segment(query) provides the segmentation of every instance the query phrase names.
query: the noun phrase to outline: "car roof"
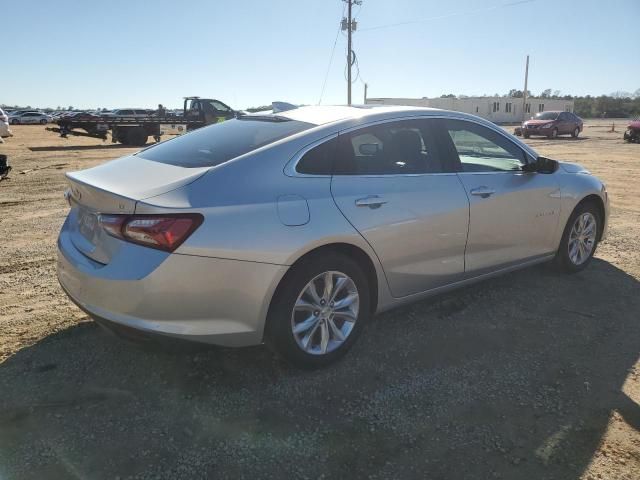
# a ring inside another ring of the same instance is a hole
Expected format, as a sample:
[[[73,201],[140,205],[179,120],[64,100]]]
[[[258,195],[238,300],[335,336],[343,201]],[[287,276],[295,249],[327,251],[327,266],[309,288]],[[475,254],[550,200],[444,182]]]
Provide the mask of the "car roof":
[[[442,110],[423,107],[397,106],[364,105],[346,106],[342,106],[305,106],[290,110],[274,113],[268,113],[265,115],[272,115],[310,123],[316,125],[321,125],[338,121],[364,119],[370,117],[393,117],[400,113],[408,113],[415,112],[418,114],[428,114],[431,112],[443,112]]]
[[[268,117],[272,116],[305,122],[315,125],[315,127],[297,135],[301,136],[314,132],[319,138],[323,136],[337,133],[344,129],[361,126],[379,121],[410,119],[414,117],[425,117],[432,116],[471,121],[485,126],[505,136],[509,136],[503,129],[486,119],[467,113],[426,107],[408,106],[354,105],[356,106],[307,106],[276,113],[265,113],[259,116]],[[531,147],[515,138],[510,138],[533,156],[538,155]]]

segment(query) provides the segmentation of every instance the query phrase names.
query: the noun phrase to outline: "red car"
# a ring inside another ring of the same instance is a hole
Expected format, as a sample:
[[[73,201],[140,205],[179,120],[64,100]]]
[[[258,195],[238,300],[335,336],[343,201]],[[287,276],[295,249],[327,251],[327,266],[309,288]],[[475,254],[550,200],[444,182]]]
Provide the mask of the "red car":
[[[569,134],[576,139],[583,129],[583,120],[571,112],[551,111],[547,111],[536,114],[536,116],[530,120],[526,121],[522,124],[522,134],[524,138],[528,138],[533,135],[541,136],[545,136],[549,138],[556,138],[558,135]]]

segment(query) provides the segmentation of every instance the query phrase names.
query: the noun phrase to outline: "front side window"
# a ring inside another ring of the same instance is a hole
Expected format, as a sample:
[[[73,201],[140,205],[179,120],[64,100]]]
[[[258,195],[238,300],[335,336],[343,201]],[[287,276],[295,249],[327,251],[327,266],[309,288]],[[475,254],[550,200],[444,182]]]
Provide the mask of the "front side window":
[[[247,116],[200,128],[190,133],[156,145],[141,151],[137,155],[145,159],[167,164],[189,168],[215,166],[269,144],[313,127],[313,124],[276,116],[254,117]]]
[[[343,134],[339,136],[336,160],[334,166],[334,173],[344,175],[386,175],[440,173],[446,170],[441,157],[438,152],[436,142],[429,128],[431,120],[408,120],[379,124]]]
[[[446,120],[446,128],[460,160],[462,172],[491,172],[520,171],[525,161],[524,151],[500,134],[486,127],[470,122],[459,120]]]
[[[215,107],[216,110],[226,112],[230,110],[230,108],[219,101],[214,100],[211,102],[214,107]]]

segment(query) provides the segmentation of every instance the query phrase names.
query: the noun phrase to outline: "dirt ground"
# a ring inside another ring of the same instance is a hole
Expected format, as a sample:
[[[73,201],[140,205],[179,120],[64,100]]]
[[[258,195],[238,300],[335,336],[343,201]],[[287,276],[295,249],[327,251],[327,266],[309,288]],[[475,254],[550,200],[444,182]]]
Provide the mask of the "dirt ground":
[[[0,148],[15,169],[0,188],[0,479],[234,478],[623,479],[640,479],[640,225],[640,146],[622,143],[623,123],[611,134],[609,122],[591,121],[580,139],[528,140],[542,155],[580,162],[606,181],[613,205],[609,234],[588,270],[570,277],[541,265],[375,317],[344,361],[318,372],[300,372],[281,363],[265,348],[170,351],[131,344],[107,335],[64,297],[55,277],[56,236],[66,214],[63,172],[85,168],[135,150],[83,138],[62,139],[38,126],[19,126]]]

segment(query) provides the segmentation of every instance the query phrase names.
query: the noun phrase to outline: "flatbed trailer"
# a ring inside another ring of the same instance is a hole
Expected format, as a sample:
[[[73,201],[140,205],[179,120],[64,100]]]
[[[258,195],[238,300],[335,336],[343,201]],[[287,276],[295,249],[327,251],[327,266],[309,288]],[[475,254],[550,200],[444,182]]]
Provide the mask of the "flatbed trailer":
[[[211,99],[202,99],[198,97],[185,97],[184,104],[183,116],[169,115],[151,115],[147,117],[138,118],[128,117],[104,116],[88,119],[63,118],[56,121],[57,127],[48,127],[47,130],[56,132],[65,137],[72,135],[86,136],[106,140],[110,130],[112,142],[135,146],[145,146],[150,136],[160,142],[162,133],[161,125],[177,125],[184,126],[189,131],[236,117],[236,112],[220,101]]]

